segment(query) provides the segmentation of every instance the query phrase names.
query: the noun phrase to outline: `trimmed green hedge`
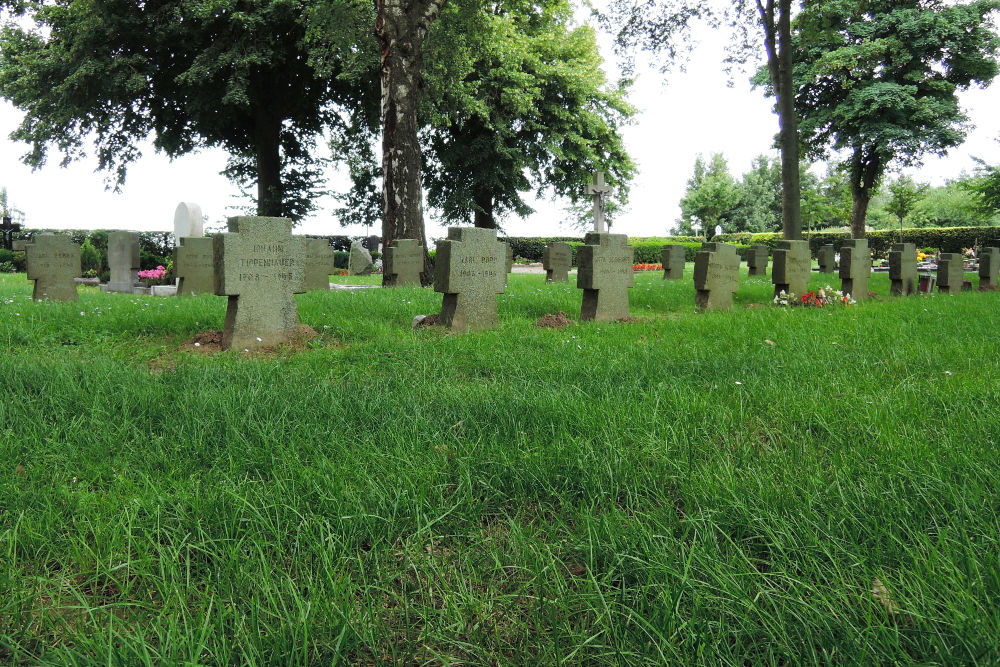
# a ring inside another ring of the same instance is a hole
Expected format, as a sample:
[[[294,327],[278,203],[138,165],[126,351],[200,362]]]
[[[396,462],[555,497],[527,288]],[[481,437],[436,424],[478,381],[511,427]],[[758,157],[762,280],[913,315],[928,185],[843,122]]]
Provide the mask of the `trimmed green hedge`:
[[[635,262],[640,263],[659,263],[661,259],[661,251],[664,245],[671,244],[680,244],[686,247],[686,261],[694,261],[694,253],[701,248],[701,239],[697,237],[680,236],[678,237],[630,237],[629,242],[635,249]],[[548,244],[554,242],[566,242],[571,248],[573,255],[573,266],[577,265],[577,250],[583,243],[583,237],[508,237],[504,240],[510,244],[515,258],[525,259],[532,262],[541,262],[543,258],[543,251]]]
[[[903,241],[915,243],[918,248],[936,248],[943,252],[961,252],[967,248],[977,248],[991,244],[994,239],[1000,239],[1000,227],[953,227],[951,228],[915,228],[903,230]],[[780,233],[735,233],[718,235],[712,240],[748,246],[753,245],[765,245],[773,249],[782,238]],[[893,244],[900,242],[900,230],[879,230],[866,233],[869,246],[875,258],[886,258]],[[850,233],[845,231],[834,232],[814,232],[809,239],[811,251],[814,257],[820,245],[833,244],[838,251],[844,240],[850,239]]]

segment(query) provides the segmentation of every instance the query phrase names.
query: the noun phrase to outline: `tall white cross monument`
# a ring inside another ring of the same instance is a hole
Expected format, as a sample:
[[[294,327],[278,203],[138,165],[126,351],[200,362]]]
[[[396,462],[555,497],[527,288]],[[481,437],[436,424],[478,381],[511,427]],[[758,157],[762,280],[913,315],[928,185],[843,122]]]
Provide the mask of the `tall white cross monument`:
[[[593,197],[594,201],[593,205],[594,231],[599,233],[603,233],[607,231],[604,220],[605,206],[605,196],[611,192],[611,187],[604,182],[604,172],[594,172],[593,184],[587,186],[586,194]]]

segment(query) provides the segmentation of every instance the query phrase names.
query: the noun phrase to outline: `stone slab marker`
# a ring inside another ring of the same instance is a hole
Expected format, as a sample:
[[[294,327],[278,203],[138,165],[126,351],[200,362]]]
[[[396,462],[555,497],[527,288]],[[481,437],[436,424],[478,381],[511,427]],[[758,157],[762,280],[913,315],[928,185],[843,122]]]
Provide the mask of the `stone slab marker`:
[[[178,243],[181,238],[190,237],[204,237],[202,210],[198,204],[189,202],[181,202],[175,210],[174,219],[174,233]]]
[[[962,291],[964,276],[963,255],[956,253],[941,253],[939,258],[937,274],[937,282],[939,293],[957,294]]]
[[[511,245],[510,245],[509,241],[505,243],[506,249],[505,253],[506,273],[511,273],[514,261],[514,257]]]
[[[25,245],[27,278],[35,282],[32,295],[33,300],[77,301],[79,297],[74,279],[81,275],[80,245],[72,242],[71,237],[64,235],[38,234],[32,242]]]
[[[664,271],[663,280],[679,280],[683,278],[683,273],[685,264],[686,250],[684,246],[680,245],[665,245],[661,252],[661,261]]]
[[[313,290],[330,290],[329,275],[335,271],[334,259],[335,251],[327,239],[305,238],[304,289],[308,291]]]
[[[213,236],[213,244],[217,295],[229,297],[221,348],[253,349],[282,343],[297,333],[299,321],[294,294],[304,292],[305,238],[291,236],[291,220],[284,218],[243,216],[228,219],[230,232]]]
[[[132,293],[133,287],[138,284],[137,274],[140,269],[140,257],[139,234],[134,232],[122,231],[116,231],[108,233],[108,259],[111,275],[105,291]]]
[[[594,232],[588,232],[584,240],[585,244],[578,249],[578,264],[577,287],[584,290],[581,311],[581,321],[592,320],[600,321],[619,320],[629,316],[628,290],[634,286],[634,248],[628,245],[628,235]]]
[[[891,287],[890,293],[894,296],[904,296],[916,294],[917,260],[916,248],[914,243],[900,243],[893,245],[889,254]]]
[[[448,228],[448,238],[438,242],[435,260],[435,291],[443,293],[443,299],[440,323],[451,330],[461,332],[495,328],[498,324],[497,301],[496,295],[504,292],[506,287],[505,258],[505,244],[497,240],[495,229],[460,227]]]
[[[812,260],[807,240],[783,240],[778,242],[774,252],[772,274],[772,280],[775,296],[779,295],[782,290],[787,294],[793,294],[800,296],[807,292],[811,276]]]
[[[998,274],[1000,274],[1000,248],[992,246],[990,247],[982,248],[980,254],[979,277],[979,289],[984,290],[997,289],[998,285]]]
[[[843,242],[840,251],[840,258],[839,276],[842,282],[842,291],[855,300],[860,301],[868,298],[868,284],[871,271],[871,258],[867,239],[851,239]]]
[[[395,239],[384,250],[383,273],[388,277],[387,284],[394,287],[403,286],[421,286],[420,275],[423,269],[424,255],[424,249],[416,239]]]
[[[817,258],[820,273],[834,273],[836,269],[835,260],[835,253],[834,246],[831,244],[820,246],[817,252]]]
[[[370,253],[360,242],[354,241],[351,245],[349,260],[348,275],[368,275],[372,273],[374,269],[374,264]]]
[[[568,243],[562,242],[551,242],[543,249],[543,266],[546,271],[546,282],[550,283],[555,282],[568,282],[568,273],[572,265],[572,250]]]
[[[732,309],[733,295],[738,289],[740,259],[734,246],[719,242],[707,242],[702,244],[702,249],[696,253],[694,280],[696,291],[696,306],[703,309]]]
[[[766,275],[769,257],[769,248],[764,245],[754,245],[749,248],[747,256],[748,272],[750,276]]]
[[[177,296],[201,294],[215,294],[215,281],[213,240],[209,237],[180,237],[178,246],[174,250],[175,273],[178,277]]]

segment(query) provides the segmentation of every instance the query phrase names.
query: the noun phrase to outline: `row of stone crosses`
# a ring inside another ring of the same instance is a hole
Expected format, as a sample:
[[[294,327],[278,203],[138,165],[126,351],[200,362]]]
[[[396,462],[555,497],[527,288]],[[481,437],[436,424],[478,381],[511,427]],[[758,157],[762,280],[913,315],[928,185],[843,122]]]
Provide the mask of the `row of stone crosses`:
[[[248,216],[229,218],[229,232],[209,237],[202,236],[200,211],[190,207],[190,226],[180,229],[174,267],[179,278],[177,295],[213,293],[228,298],[222,347],[248,350],[279,344],[297,333],[299,321],[294,294],[314,289],[329,289],[329,276],[333,271],[333,249],[326,240],[293,236],[289,219]],[[434,288],[444,295],[439,323],[456,332],[491,328],[498,325],[497,296],[505,291],[512,260],[510,245],[498,240],[495,230],[454,226],[437,246]],[[588,192],[594,196],[595,231],[587,234],[578,252],[577,286],[583,290],[580,320],[617,321],[629,316],[628,291],[634,284],[634,250],[626,235],[603,231],[603,180],[599,174]],[[79,246],[66,235],[41,234],[25,247],[28,278],[34,281],[33,299],[77,300],[75,278],[81,274]],[[694,261],[695,304],[702,309],[729,309],[738,286],[740,258],[734,245],[712,242],[703,244]],[[773,252],[772,280],[775,294],[804,294],[811,278],[812,260],[807,240],[781,240]],[[384,250],[384,272],[389,286],[419,286],[425,249],[414,239],[395,239]],[[132,232],[111,232],[107,243],[112,274],[105,291],[131,291],[139,264],[138,235]],[[851,239],[841,246],[839,272],[843,292],[858,300],[867,298],[871,258],[866,239]],[[893,245],[889,258],[892,295],[907,295],[916,292],[917,256],[914,243]],[[543,260],[547,282],[567,282],[573,254],[569,244],[556,241],[545,248]],[[943,253],[939,263],[937,280],[940,291],[954,293],[963,288],[964,270],[961,254]],[[1000,262],[999,239],[980,253],[980,289],[997,289]],[[685,246],[668,244],[661,252],[665,280],[682,279],[685,260]],[[770,254],[766,246],[751,246],[748,256],[749,275],[765,275]],[[819,253],[821,271],[833,272],[833,246],[824,246]]]

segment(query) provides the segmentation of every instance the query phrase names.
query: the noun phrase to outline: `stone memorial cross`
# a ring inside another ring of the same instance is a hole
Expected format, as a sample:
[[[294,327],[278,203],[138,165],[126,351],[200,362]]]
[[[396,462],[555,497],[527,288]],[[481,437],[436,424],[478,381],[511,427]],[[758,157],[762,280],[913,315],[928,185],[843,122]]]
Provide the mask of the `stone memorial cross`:
[[[856,301],[860,301],[868,298],[868,283],[871,272],[871,258],[867,239],[851,239],[843,242],[840,251],[840,261],[839,274],[842,284],[842,290],[845,296],[848,295]]]
[[[135,232],[123,231],[113,231],[108,234],[108,261],[111,275],[105,289],[109,292],[117,292],[132,293],[133,289],[138,283],[137,273],[140,269],[140,255],[139,234]]]
[[[593,178],[593,183],[587,186],[586,195],[593,197],[593,206],[594,232],[603,233],[607,231],[604,218],[605,210],[605,196],[611,192],[611,187],[604,182],[604,172],[595,172]]]
[[[634,286],[634,248],[628,245],[628,235],[590,232],[585,235],[584,245],[578,249],[578,263],[577,286],[584,290],[581,311],[581,321],[592,320],[600,321],[619,320],[629,316],[628,290]]]
[[[753,245],[748,250],[747,256],[748,274],[750,276],[766,275],[769,258],[769,248],[764,245]]]
[[[81,275],[80,247],[67,235],[38,234],[32,242],[25,245],[27,278],[35,282],[32,295],[33,300],[77,301],[79,297],[74,279]]]
[[[330,290],[330,285],[329,277],[335,270],[334,260],[336,252],[327,239],[305,238],[305,258],[303,287],[306,291],[317,290]]]
[[[507,244],[497,241],[495,229],[460,227],[453,227],[448,229],[448,237],[438,242],[435,261],[435,291],[443,293],[443,299],[440,323],[451,330],[462,332],[493,328],[498,325],[497,295],[506,291],[506,275],[504,267]]]
[[[812,260],[808,242],[804,240],[783,240],[778,242],[774,252],[772,268],[772,282],[774,286],[774,293],[776,297],[783,291],[787,294],[801,296],[807,292],[811,274]]]
[[[835,262],[835,250],[833,244],[828,244],[820,247],[817,251],[817,258],[820,273],[834,273],[836,269]]]
[[[963,255],[959,253],[941,253],[938,261],[937,280],[938,289],[940,293],[953,294],[957,294],[962,291],[965,272],[964,274]]]
[[[543,266],[546,271],[546,282],[568,282],[568,273],[572,265],[572,249],[566,242],[551,242],[543,249]]]
[[[683,278],[683,273],[685,265],[686,254],[686,250],[683,245],[665,245],[661,252],[661,263],[664,270],[663,280],[679,280]]]
[[[996,247],[987,247],[981,249],[980,253],[979,276],[979,289],[984,291],[989,290],[994,290],[998,288],[998,275],[1000,275],[1000,248]]]
[[[904,296],[916,294],[917,258],[915,243],[899,243],[892,246],[889,256],[891,286],[890,293],[894,296]]]
[[[395,287],[404,286],[421,286],[420,274],[423,270],[424,256],[424,248],[416,239],[395,239],[384,249],[383,273],[387,278],[387,285]]]
[[[175,273],[178,277],[177,296],[215,293],[213,240],[209,237],[180,237],[178,246],[174,250]]]
[[[734,246],[719,242],[707,242],[702,244],[702,249],[696,253],[694,272],[694,280],[696,291],[696,306],[703,309],[732,309],[733,295],[738,289],[740,259]]]
[[[214,236],[215,294],[228,297],[222,345],[223,349],[251,350],[284,342],[297,333],[299,321],[294,293],[303,293],[305,245],[304,238],[291,236],[291,220],[286,218],[243,216],[228,219],[230,232]]]

